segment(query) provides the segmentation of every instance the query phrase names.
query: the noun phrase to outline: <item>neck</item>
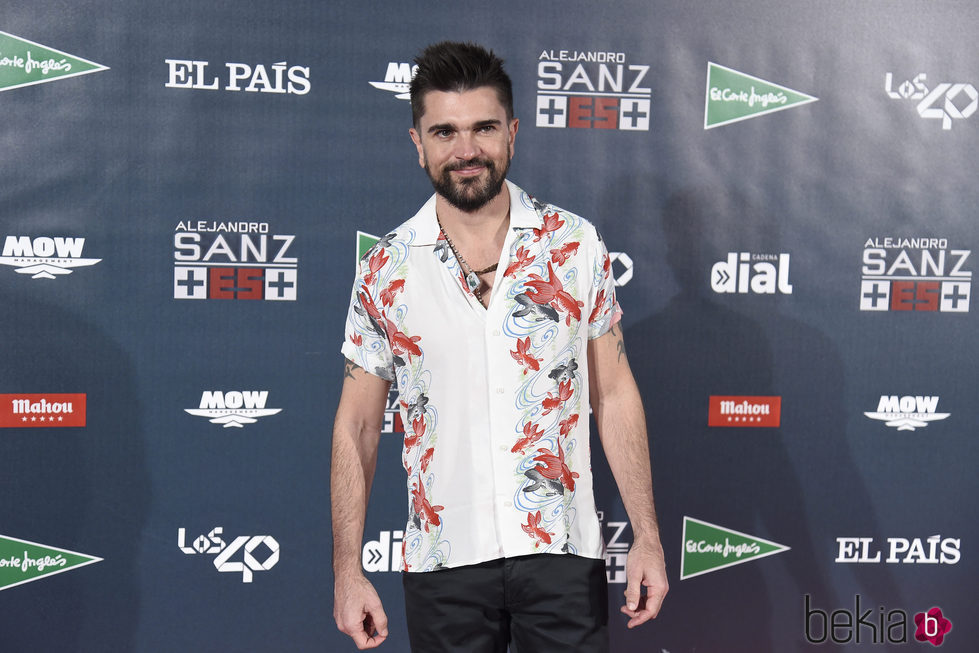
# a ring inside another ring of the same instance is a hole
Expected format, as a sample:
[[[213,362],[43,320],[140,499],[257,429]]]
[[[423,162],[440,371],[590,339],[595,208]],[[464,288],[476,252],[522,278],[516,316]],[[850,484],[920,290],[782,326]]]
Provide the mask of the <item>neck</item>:
[[[504,236],[509,225],[510,199],[508,187],[505,183],[499,194],[478,210],[471,212],[462,211],[452,205],[440,195],[436,195],[436,211],[440,221],[452,238],[462,243],[483,241],[490,242],[497,240],[502,233]]]

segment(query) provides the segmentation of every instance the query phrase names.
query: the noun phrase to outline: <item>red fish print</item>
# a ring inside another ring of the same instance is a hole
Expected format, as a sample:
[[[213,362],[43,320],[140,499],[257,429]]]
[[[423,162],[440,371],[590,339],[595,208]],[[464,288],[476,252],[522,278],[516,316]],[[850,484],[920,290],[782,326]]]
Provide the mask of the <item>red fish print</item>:
[[[575,414],[564,420],[559,423],[561,437],[566,437],[570,432],[577,424],[579,418],[579,414]]]
[[[399,279],[392,282],[384,289],[380,293],[381,304],[387,307],[391,306],[393,303],[395,294],[403,289],[405,284],[405,279]]]
[[[382,315],[386,325],[386,329],[392,352],[396,355],[407,354],[410,362],[412,355],[421,355],[421,351],[416,343],[420,341],[421,336],[407,336],[404,332],[398,331],[395,324],[383,314]]]
[[[603,265],[603,278],[607,279],[610,273],[611,267],[611,261],[610,257],[608,253],[606,253],[604,258]]]
[[[511,453],[525,453],[526,448],[536,443],[543,435],[544,431],[539,428],[538,425],[528,421],[523,428],[524,437],[519,438],[511,449]]]
[[[350,340],[353,344],[357,346],[361,346],[363,342],[363,337],[359,334],[355,334],[350,336]]]
[[[574,479],[579,477],[578,472],[572,472],[565,462],[565,458],[563,449],[558,441],[558,454],[556,457],[550,450],[542,448],[537,450],[538,455],[533,460],[543,464],[536,465],[535,469],[542,477],[550,479],[560,479],[562,483],[568,490],[573,491],[575,487]]]
[[[530,336],[522,340],[517,339],[516,350],[510,351],[512,357],[520,364],[525,366],[523,373],[525,376],[529,370],[539,371],[541,359],[536,358],[529,351],[531,344]]]
[[[541,543],[546,544],[550,544],[553,533],[549,533],[545,529],[541,527],[542,516],[540,510],[535,514],[527,512],[527,523],[521,525],[522,530],[535,540],[535,549],[537,549]]]
[[[368,261],[370,272],[364,280],[367,285],[372,285],[376,279],[378,273],[389,260],[391,258],[387,256],[386,257],[383,248],[370,257],[369,262]]]
[[[570,257],[577,252],[580,244],[579,242],[569,242],[559,248],[552,249],[550,250],[552,262],[556,263],[559,267],[565,263]]]
[[[564,311],[568,313],[566,322],[569,327],[572,316],[580,321],[581,317],[580,309],[584,306],[583,302],[575,300],[573,296],[563,289],[563,285],[553,270],[552,265],[548,261],[547,266],[549,278],[545,281],[540,275],[534,274],[529,275],[531,279],[525,283],[532,289],[525,294],[534,302],[538,304],[549,304],[559,312]]]
[[[424,417],[419,417],[412,422],[412,435],[410,436],[405,432],[404,445],[406,452],[411,450],[409,449],[420,444],[422,438],[425,432],[426,428]],[[407,405],[402,401],[401,403],[407,407]]]
[[[564,224],[564,221],[560,219],[556,212],[544,215],[544,221],[541,229],[533,228],[534,238],[534,242],[540,241],[542,237],[548,233],[554,232]]]
[[[509,265],[504,273],[504,277],[512,277],[516,278],[517,273],[524,269],[526,267],[532,262],[533,258],[531,254],[528,250],[521,246],[516,250],[516,260]]]
[[[437,512],[443,510],[444,506],[439,505],[433,506],[426,497],[423,483],[419,473],[417,484],[414,480],[411,485],[412,505],[415,513],[420,520],[424,521],[424,530],[429,533],[429,524],[437,526],[441,523],[440,518]]]
[[[549,391],[547,397],[542,401],[543,410],[542,415],[547,415],[551,412],[559,409],[564,402],[571,398],[573,391],[571,384],[571,379],[559,384],[557,394],[553,395]]]
[[[420,460],[420,466],[423,473],[427,472],[427,469],[433,457],[434,453],[434,448],[428,448],[422,456]]]
[[[604,306],[605,300],[605,291],[604,289],[599,292],[596,298],[595,306],[589,317],[589,323],[593,322],[601,316],[599,314]]]
[[[366,285],[362,285],[361,288],[363,292],[358,292],[358,296],[363,307],[369,316],[377,320],[381,320],[381,314],[372,300],[368,289]]]

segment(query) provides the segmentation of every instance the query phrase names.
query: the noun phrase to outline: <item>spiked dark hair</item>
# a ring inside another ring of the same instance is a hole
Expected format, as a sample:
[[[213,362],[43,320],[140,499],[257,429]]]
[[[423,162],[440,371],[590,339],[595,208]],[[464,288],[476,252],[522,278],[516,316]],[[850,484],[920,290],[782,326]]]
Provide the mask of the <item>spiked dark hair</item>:
[[[428,46],[415,60],[418,69],[410,85],[410,91],[413,125],[417,128],[424,111],[424,95],[430,91],[461,92],[483,87],[494,87],[509,121],[513,116],[512,83],[503,66],[503,61],[492,52],[476,44],[446,41]]]

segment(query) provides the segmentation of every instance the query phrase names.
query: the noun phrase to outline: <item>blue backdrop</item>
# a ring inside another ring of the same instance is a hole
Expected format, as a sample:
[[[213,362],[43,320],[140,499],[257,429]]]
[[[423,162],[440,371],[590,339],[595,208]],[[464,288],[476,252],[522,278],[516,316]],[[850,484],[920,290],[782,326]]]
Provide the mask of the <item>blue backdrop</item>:
[[[647,409],[656,496],[672,590],[657,621],[629,632],[619,611],[631,530],[596,439],[593,461],[606,538],[613,651],[803,652],[822,642],[837,650],[929,650],[949,621],[943,651],[974,651],[977,632],[977,338],[970,291],[975,267],[979,82],[975,42],[979,8],[970,1],[561,2],[471,5],[424,2],[144,2],[10,2],[0,17],[0,570],[0,647],[5,651],[342,651],[354,648],[333,624],[329,471],[332,420],[342,378],[342,326],[359,247],[409,217],[432,192],[407,135],[411,112],[403,96],[415,53],[437,39],[475,40],[492,48],[508,62],[520,125],[510,177],[530,193],[592,219],[613,253],[627,348]],[[397,558],[406,516],[399,419],[390,411],[364,533],[364,566],[393,620],[387,651],[407,651]]]

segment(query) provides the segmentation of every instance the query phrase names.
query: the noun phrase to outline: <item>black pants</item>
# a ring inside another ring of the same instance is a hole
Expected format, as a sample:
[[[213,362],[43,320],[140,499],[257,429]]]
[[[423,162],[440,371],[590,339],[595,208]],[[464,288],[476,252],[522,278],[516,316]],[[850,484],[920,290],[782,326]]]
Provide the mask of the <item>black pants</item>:
[[[413,653],[506,653],[509,644],[513,653],[606,653],[609,649],[607,629],[608,615],[607,586],[604,561],[569,555],[541,554],[492,561],[479,564],[424,573],[403,573],[408,632]]]

